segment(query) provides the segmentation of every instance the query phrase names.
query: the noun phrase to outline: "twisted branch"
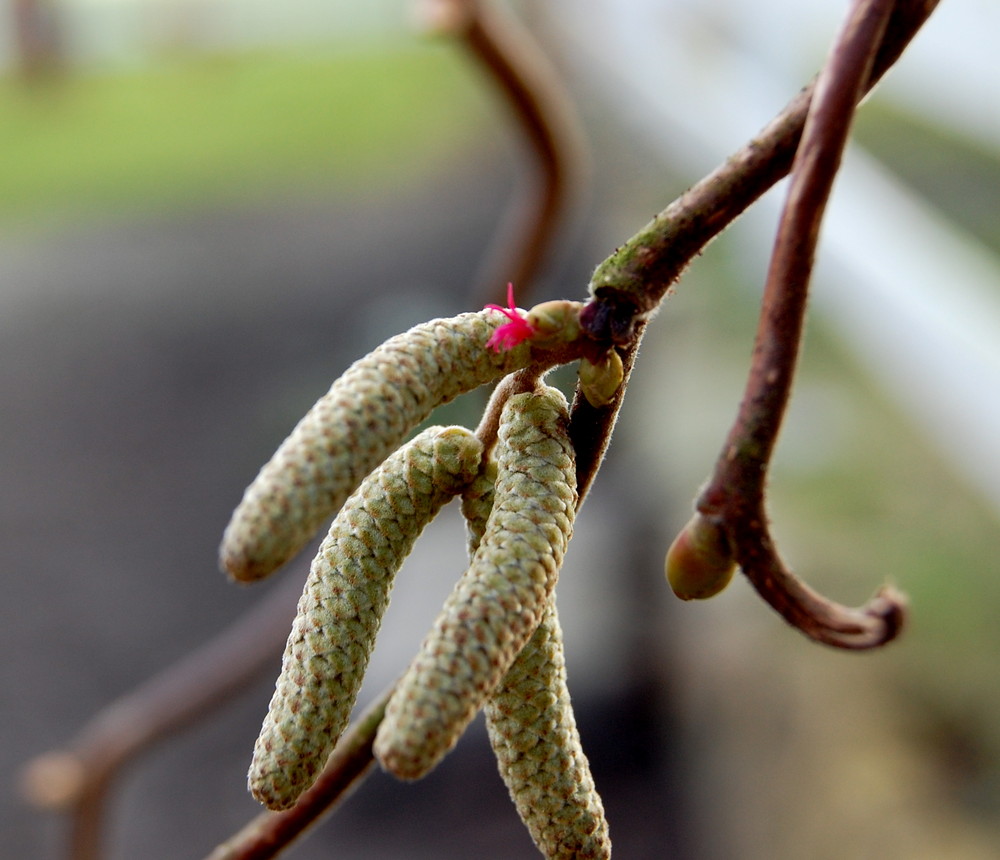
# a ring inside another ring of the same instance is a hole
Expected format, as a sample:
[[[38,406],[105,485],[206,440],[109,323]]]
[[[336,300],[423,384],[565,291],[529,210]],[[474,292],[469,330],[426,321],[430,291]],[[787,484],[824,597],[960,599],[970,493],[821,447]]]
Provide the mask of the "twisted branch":
[[[567,210],[571,194],[580,194],[586,182],[588,158],[585,138],[573,108],[573,104],[548,58],[529,31],[499,5],[475,0],[423,0],[420,10],[428,28],[456,36],[509,108],[511,116],[532,157],[536,175],[526,199],[513,206],[495,251],[490,253],[483,280],[489,298],[497,298],[497,284],[513,281],[522,297],[530,294],[531,286],[551,250]],[[493,270],[502,267],[503,278],[495,277]]]
[[[856,104],[896,60],[936,6],[938,0],[899,0],[878,5],[874,16],[852,14],[820,79],[801,92],[759,135],[674,202],[596,268],[591,284],[593,298],[581,315],[581,324],[593,337],[619,344],[627,374],[639,347],[647,316],[657,308],[688,262],[790,169],[811,111],[810,141],[799,162],[809,168],[796,182],[794,220],[782,220],[781,259],[768,283],[794,275],[800,284],[807,281],[820,220]],[[800,339],[806,290],[782,308],[766,297],[749,385],[734,434],[721,455],[714,479],[697,504],[700,512],[722,518],[739,562],[763,597],[790,623],[815,640],[846,649],[866,649],[887,643],[898,634],[905,616],[905,599],[895,590],[886,586],[864,607],[853,610],[827,600],[794,577],[780,561],[767,529],[763,506],[763,485],[767,464],[784,413]],[[611,404],[595,409],[578,395],[573,404],[571,432],[577,449],[579,485],[585,489],[600,465],[622,401],[625,385]],[[749,405],[763,392],[770,392],[755,413]]]
[[[612,332],[618,333],[626,379],[610,404],[593,408],[578,391],[572,406],[570,432],[577,456],[579,506],[583,501],[599,469],[613,430],[645,325],[645,315],[657,306],[686,263],[764,192],[787,173],[801,133],[813,87],[804,91],[756,138],[657,217],[654,247],[651,251],[649,225],[599,266],[592,282],[595,299],[587,306],[591,335],[598,341],[612,340]],[[259,846],[273,846],[275,830],[295,822],[304,830],[319,813],[300,809],[301,803],[284,813],[263,815],[226,843],[231,853],[210,855],[206,860],[262,860],[276,856],[280,848],[257,853]],[[905,0],[894,7],[869,79],[870,86],[897,58],[937,4],[930,0]],[[645,278],[641,266],[630,272],[621,262],[642,258],[650,269],[650,294],[638,303],[627,289],[625,300],[620,300],[608,273],[621,272],[626,281]],[[840,617],[840,621],[857,621],[863,637],[869,617],[882,618],[885,631],[899,618],[897,596],[886,590],[868,606],[869,614],[859,619]],[[822,618],[829,603],[798,582],[777,592],[794,595],[789,604],[805,608],[811,618]],[[351,747],[371,762],[371,748],[380,720],[364,718],[349,731]],[[349,742],[345,735],[320,779],[323,783],[338,767],[340,747]],[[493,434],[490,408],[476,433],[487,440]],[[672,240],[686,250],[683,261],[672,257]],[[514,392],[517,383],[511,382],[511,388],[497,393],[498,403]],[[842,629],[842,646],[856,630]],[[372,707],[384,707],[391,690]],[[343,794],[330,795],[326,801],[334,804]],[[601,272],[607,278],[602,289]],[[773,570],[776,581],[783,575]],[[315,785],[305,797],[318,790]]]
[[[767,472],[792,387],[819,230],[859,98],[893,5],[892,0],[856,0],[817,83],[798,151],[768,273],[749,377],[738,415],[716,465],[714,475],[698,501],[699,512],[719,519],[728,536],[737,562],[760,594],[790,623],[815,640],[840,648],[865,649],[883,645],[898,634],[905,616],[905,602],[893,589],[883,589],[869,605],[853,610],[825,599],[797,580],[779,558],[768,530],[764,505]]]
[[[667,208],[598,267],[591,282],[593,298],[585,310],[583,326],[595,341],[618,345],[628,379],[649,313],[657,307],[689,261],[791,168],[815,87],[811,86],[802,91],[762,133]],[[29,786],[38,804],[74,809],[73,859],[97,860],[101,809],[108,786],[120,767],[148,744],[231,695],[233,688],[257,671],[247,646],[255,642],[270,660],[287,632],[287,623],[277,621],[291,613],[292,594],[287,614],[260,607],[219,639],[108,708],[81,732],[62,761],[62,787],[54,792],[53,769],[45,777],[42,758],[29,771]],[[902,617],[897,595],[886,589],[864,610],[829,611],[831,605],[787,573],[773,549],[759,508],[737,510],[731,535],[744,567],[754,571],[755,582],[775,608],[806,633],[811,619],[841,647],[868,647],[875,624],[886,642],[897,630]],[[372,762],[371,746],[390,691],[384,693],[343,737],[318,781],[290,811],[263,814],[209,855],[212,860],[273,857],[325,814],[367,773]],[[560,160],[554,118],[563,115],[557,106],[527,98],[523,114],[511,88],[511,99],[543,166],[548,188],[531,234],[539,248],[525,250],[517,279],[523,284],[534,274],[562,203],[567,160]],[[572,409],[571,433],[577,452],[578,484],[581,504],[600,466],[623,399],[625,384],[607,406],[594,407],[578,395]],[[938,0],[899,0],[893,9],[864,87],[869,89],[896,60],[936,6]],[[479,47],[485,54],[489,30],[480,29]],[[247,660],[234,677],[234,654]],[[709,510],[717,501],[707,492],[702,503]]]

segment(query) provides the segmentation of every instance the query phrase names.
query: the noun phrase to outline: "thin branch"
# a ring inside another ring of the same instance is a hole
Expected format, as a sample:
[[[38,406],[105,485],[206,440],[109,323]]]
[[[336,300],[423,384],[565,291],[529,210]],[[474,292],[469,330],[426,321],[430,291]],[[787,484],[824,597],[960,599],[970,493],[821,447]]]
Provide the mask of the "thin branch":
[[[478,0],[433,0],[422,5],[423,14],[434,30],[456,34],[509,107],[519,132],[532,155],[537,174],[527,199],[514,205],[496,250],[490,253],[484,280],[489,298],[495,298],[498,284],[513,280],[522,296],[528,295],[564,219],[571,194],[580,195],[586,183],[588,158],[585,138],[570,97],[546,55],[523,24],[496,5]],[[497,278],[492,270],[502,268],[503,276]]]
[[[488,455],[496,443],[502,410],[508,399],[516,394],[536,390],[541,374],[538,368],[533,366],[516,372],[506,377],[497,384],[492,393],[475,433],[484,446],[485,455]]]
[[[790,170],[815,87],[814,82],[802,90],[763,131],[666,208],[597,267],[591,279],[592,299],[581,322],[597,340],[610,340],[622,346],[631,345],[636,322],[655,310],[687,265],[717,236]],[[864,88],[869,91],[895,62],[937,5],[938,0],[897,0]]]
[[[869,606],[853,610],[828,601],[799,582],[782,564],[769,534],[764,509],[765,485],[769,464],[790,395],[806,309],[808,290],[821,223],[858,102],[894,0],[856,0],[820,76],[797,154],[768,272],[748,381],[739,412],[715,467],[714,475],[697,503],[700,512],[719,518],[728,535],[737,561],[758,592],[791,623],[813,639],[838,647],[860,649],[881,646],[897,635],[905,617],[905,603],[892,591],[883,590]]]
[[[67,810],[71,815],[70,860],[96,860],[100,857],[105,803],[113,783],[125,765],[156,742],[177,731],[233,697],[274,661],[285,640],[301,587],[301,577],[291,575],[246,614],[212,640],[97,713],[64,750],[48,752],[28,763],[22,774],[22,791],[32,803],[45,808]]]
[[[759,134],[672,203],[595,268],[590,287],[593,298],[581,313],[581,326],[597,341],[619,345],[627,378],[637,355],[648,316],[659,306],[682,271],[707,245],[790,170],[816,84],[809,84]],[[579,485],[582,498],[600,467],[622,403],[625,384],[617,397],[608,405],[594,409],[578,391],[571,414],[571,431],[577,455]],[[865,86],[869,91],[899,57],[936,7],[938,0],[898,0],[892,11]]]
[[[276,856],[329,814],[369,772],[374,762],[372,748],[377,730],[384,716],[385,709],[393,690],[391,686],[378,696],[341,738],[316,782],[301,796],[295,806],[282,812],[263,812],[215,849],[205,860],[265,860]]]

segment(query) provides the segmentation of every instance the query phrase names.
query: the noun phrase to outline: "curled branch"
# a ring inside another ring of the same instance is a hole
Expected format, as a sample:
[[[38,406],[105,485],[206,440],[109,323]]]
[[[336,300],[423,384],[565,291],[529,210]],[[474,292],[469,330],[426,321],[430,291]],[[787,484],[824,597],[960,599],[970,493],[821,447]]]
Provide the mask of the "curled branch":
[[[713,476],[698,502],[700,513],[718,519],[728,535],[735,558],[758,592],[792,624],[815,640],[841,648],[862,649],[881,646],[896,636],[904,620],[905,602],[893,591],[885,588],[868,606],[852,610],[827,600],[800,583],[780,560],[769,534],[764,509],[765,480],[792,386],[819,230],[859,98],[893,5],[892,0],[856,0],[817,83],[795,162],[769,268],[748,381],[738,415],[717,462]]]
[[[592,299],[581,313],[581,326],[597,341],[610,341],[619,347],[627,377],[616,397],[606,405],[592,408],[578,393],[571,412],[571,433],[577,451],[578,482],[582,499],[602,461],[649,315],[655,311],[685,267],[704,247],[791,169],[817,87],[815,81],[800,92],[762,132],[672,203],[596,268],[591,280]],[[789,574],[772,547],[763,510],[763,473],[756,463],[746,467],[760,487],[757,495],[737,492],[727,496],[727,518],[734,547],[740,547],[740,563],[758,572],[753,576],[765,597],[788,621],[814,639],[843,648],[867,648],[890,641],[898,633],[905,615],[905,600],[893,588],[883,588],[867,606],[854,610],[830,603]],[[896,0],[877,34],[868,31],[867,57],[874,57],[854,68],[860,71],[855,84],[847,86],[850,110],[894,63],[936,7],[937,0]],[[699,510],[718,519],[716,494],[706,490],[698,504]],[[790,346],[797,355],[798,335]],[[728,445],[719,462],[730,457]]]
[[[526,27],[495,4],[474,0],[425,0],[421,8],[427,25],[437,31],[455,34],[510,109],[511,115],[532,156],[538,174],[526,201],[511,210],[508,229],[502,231],[499,252],[491,254],[499,263],[486,265],[486,281],[492,294],[494,282],[514,281],[523,296],[527,294],[553,244],[567,210],[571,194],[580,194],[586,180],[588,159],[585,138],[571,100],[549,60]],[[491,270],[501,262],[503,267],[503,279],[494,278]]]

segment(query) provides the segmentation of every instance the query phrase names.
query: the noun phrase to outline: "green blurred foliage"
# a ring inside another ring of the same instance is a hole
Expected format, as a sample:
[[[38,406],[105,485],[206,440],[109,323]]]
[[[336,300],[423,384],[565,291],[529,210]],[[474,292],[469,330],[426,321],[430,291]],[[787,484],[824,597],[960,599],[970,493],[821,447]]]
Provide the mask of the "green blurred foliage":
[[[96,209],[184,207],[210,200],[255,198],[287,189],[338,186],[385,187],[444,157],[465,133],[461,121],[472,91],[457,69],[455,54],[441,45],[425,45],[407,50],[319,54],[258,54],[205,57],[183,56],[163,59],[141,68],[113,73],[68,73],[28,85],[14,79],[0,80],[0,222],[78,215]]]

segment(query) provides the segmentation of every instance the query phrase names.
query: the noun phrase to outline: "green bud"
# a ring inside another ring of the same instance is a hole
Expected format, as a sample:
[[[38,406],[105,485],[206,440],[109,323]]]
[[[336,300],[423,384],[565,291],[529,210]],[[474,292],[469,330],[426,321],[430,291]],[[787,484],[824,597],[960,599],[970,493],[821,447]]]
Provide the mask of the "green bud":
[[[556,300],[541,303],[531,308],[527,314],[526,321],[533,331],[532,343],[537,346],[554,345],[558,343],[568,343],[577,339],[580,334],[579,315],[583,305],[579,302],[564,300]]]
[[[737,566],[726,534],[720,523],[697,512],[674,540],[667,553],[665,561],[665,575],[676,596],[682,600],[705,599],[715,596],[729,584]]]
[[[585,358],[580,361],[579,372],[580,388],[589,403],[596,408],[609,403],[623,382],[624,376],[624,370],[622,361],[616,350],[610,349],[599,363],[594,363]]]

